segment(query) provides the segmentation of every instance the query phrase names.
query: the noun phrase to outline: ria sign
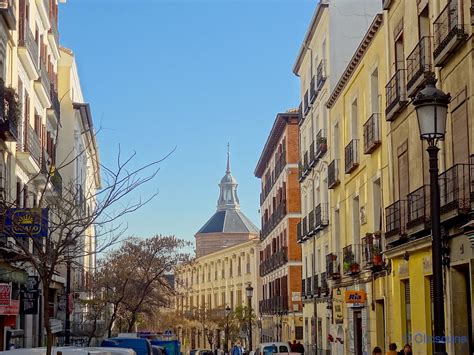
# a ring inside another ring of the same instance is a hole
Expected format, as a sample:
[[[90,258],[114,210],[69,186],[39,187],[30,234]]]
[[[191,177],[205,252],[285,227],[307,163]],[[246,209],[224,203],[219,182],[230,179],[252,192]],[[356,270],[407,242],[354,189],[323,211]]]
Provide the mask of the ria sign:
[[[352,290],[348,291],[345,291],[345,303],[351,304],[358,305],[365,303],[367,298],[367,295],[365,291],[361,291]]]

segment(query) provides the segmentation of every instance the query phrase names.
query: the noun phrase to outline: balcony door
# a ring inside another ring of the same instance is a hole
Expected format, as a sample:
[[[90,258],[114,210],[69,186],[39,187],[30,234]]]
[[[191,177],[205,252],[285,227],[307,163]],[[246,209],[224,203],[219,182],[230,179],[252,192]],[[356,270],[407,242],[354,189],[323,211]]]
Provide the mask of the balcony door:
[[[469,136],[468,119],[467,102],[465,101],[460,105],[453,111],[451,115],[452,129],[452,141],[453,163],[456,164],[463,164],[468,163],[469,159]]]

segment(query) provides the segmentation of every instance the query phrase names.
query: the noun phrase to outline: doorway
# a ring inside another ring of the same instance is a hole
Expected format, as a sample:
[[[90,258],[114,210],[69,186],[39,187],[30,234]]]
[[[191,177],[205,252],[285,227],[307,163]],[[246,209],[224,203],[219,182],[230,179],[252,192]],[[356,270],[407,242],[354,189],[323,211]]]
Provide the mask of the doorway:
[[[354,338],[354,354],[357,355],[362,355],[362,351],[363,347],[362,342],[362,315],[361,310],[354,310],[353,313]]]

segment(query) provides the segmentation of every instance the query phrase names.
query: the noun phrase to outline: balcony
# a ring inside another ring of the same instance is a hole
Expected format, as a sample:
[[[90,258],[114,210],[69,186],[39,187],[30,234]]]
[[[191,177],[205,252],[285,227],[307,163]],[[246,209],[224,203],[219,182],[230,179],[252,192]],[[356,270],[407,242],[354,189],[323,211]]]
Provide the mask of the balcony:
[[[458,1],[454,0],[450,0],[446,6],[441,12],[433,24],[434,38],[434,49],[433,54],[435,66],[442,66],[447,62],[449,55],[457,49],[461,43],[465,42],[467,38],[462,21],[462,16],[460,16],[460,9],[458,9]]]
[[[313,210],[309,213],[308,217],[308,221],[309,225],[308,230],[309,230],[309,234],[312,235],[316,232],[315,223],[315,211]]]
[[[14,89],[5,87],[3,80],[0,79],[0,138],[6,141],[17,141],[18,137],[18,123],[21,117],[20,106],[17,95]]]
[[[326,129],[320,129],[316,137],[316,159],[318,159],[322,158],[327,151],[327,136]]]
[[[312,294],[315,298],[319,298],[321,296],[321,292],[319,280],[319,275],[315,274],[313,277],[314,289],[312,290]],[[308,279],[311,280],[311,278]]]
[[[282,200],[278,206],[275,209],[266,222],[262,225],[261,238],[262,240],[266,238],[287,214],[286,201],[287,200]]]
[[[353,244],[347,246],[343,248],[343,273],[346,275],[353,276],[358,274],[361,270],[361,266],[360,245]]]
[[[272,255],[267,259],[260,263],[260,276],[263,276],[262,277],[286,264],[288,260],[288,252],[287,247],[283,247],[283,248]]]
[[[317,91],[320,91],[325,82],[327,77],[326,74],[326,60],[322,59],[317,68]]]
[[[303,111],[304,117],[309,113],[310,106],[309,99],[309,95],[308,90],[307,90],[304,95],[303,107]]]
[[[58,122],[60,119],[60,103],[58,98],[58,94],[53,85],[51,85],[50,93],[50,97],[51,105],[47,110],[48,117],[50,117],[53,121],[54,122]]]
[[[403,109],[408,103],[406,91],[405,78],[405,69],[398,69],[395,73],[386,86],[386,107],[385,112],[387,121],[393,121],[396,117]]]
[[[265,177],[264,184],[260,197],[260,204],[262,205],[267,197],[270,193],[273,187],[286,166],[286,152],[284,149],[281,153],[276,156],[275,161],[275,168]],[[58,116],[60,113],[60,108],[58,105],[57,109]],[[53,107],[56,105],[53,101]]]
[[[331,253],[326,255],[326,268],[327,276],[329,279],[336,280],[340,278],[340,262],[338,259],[338,255],[334,253]]]
[[[308,226],[308,218],[306,217],[304,217],[302,221],[302,229],[303,241],[308,235],[308,231],[309,233]]]
[[[51,86],[47,69],[46,70],[46,65],[43,60],[40,60],[39,73],[39,78],[34,83],[34,88],[41,103],[45,107],[49,108],[51,105],[50,97],[51,91]]]
[[[50,18],[51,26],[48,32],[48,39],[52,49],[59,54],[59,34],[56,21],[54,18]]]
[[[420,39],[420,40],[408,57],[406,61],[407,65],[407,95],[411,97],[415,96],[420,89],[424,86],[426,77],[427,78],[434,75],[433,71],[431,43],[431,37],[425,36]]]
[[[267,299],[265,299],[259,302],[259,310],[261,314],[275,314],[283,312],[285,313],[288,312],[288,296],[284,295],[285,296],[278,295],[280,296],[274,296]]]
[[[379,123],[380,121],[380,114],[376,113],[373,113],[363,126],[364,142],[364,154],[369,154],[373,152],[381,143]]]
[[[368,233],[362,240],[362,267],[365,269],[377,269],[383,265],[382,254],[381,235],[374,233]]]
[[[309,154],[309,167],[310,169],[313,168],[316,163],[317,160],[316,159],[314,143],[313,141],[310,145]]]
[[[399,200],[389,206],[385,209],[386,221],[386,231],[385,235],[386,239],[389,244],[397,240],[394,237],[398,235],[401,239],[406,236],[406,225],[407,215],[406,211],[407,207],[407,200]]]
[[[301,222],[298,222],[297,225],[297,242],[299,243],[303,242],[303,237],[302,233]]]
[[[37,5],[36,7],[41,18],[41,20],[45,27],[48,28],[50,27],[50,21],[49,16],[50,10],[50,6],[49,0],[36,0]]]
[[[307,277],[306,280],[306,294],[307,296],[311,296],[313,294],[312,283],[312,279],[311,277]]]
[[[316,231],[324,228],[329,224],[328,215],[328,203],[319,203],[314,210],[314,216],[315,222],[314,226]]]
[[[310,83],[310,95],[309,99],[311,104],[313,104],[317,96],[316,83],[315,77],[313,76]]]
[[[441,215],[441,221],[444,222],[455,217],[468,214],[471,209],[471,185],[473,182],[471,176],[471,172],[472,166],[468,164],[456,164],[441,174],[439,176],[440,199]]]
[[[24,136],[22,140],[21,144],[17,145],[17,158],[21,163],[29,174],[37,174],[40,172],[41,164],[41,159],[42,155],[41,146],[39,138],[37,134],[30,124],[25,122],[24,129]]]
[[[408,211],[407,220],[407,229],[410,234],[414,234],[421,231],[426,230],[430,230],[430,207],[431,209],[430,200],[430,185],[424,185],[407,195],[407,207]]]
[[[358,139],[352,139],[349,144],[345,147],[345,173],[348,174],[355,170],[357,168],[359,164],[358,147]]]
[[[336,186],[340,184],[339,169],[339,159],[335,159],[329,164],[328,169],[328,188],[333,190]]]
[[[16,15],[15,0],[0,0],[0,11],[7,25],[9,30],[15,30],[16,28]]]
[[[38,77],[38,46],[32,33],[28,23],[26,22],[24,18],[20,18],[19,31],[18,52],[19,58],[23,65],[30,79],[36,80]]]
[[[299,166],[299,172],[300,170],[299,178],[300,182],[304,180],[304,178],[310,173],[309,154],[307,150],[306,152],[304,152],[302,161],[300,161]]]
[[[322,297],[326,297],[329,296],[329,287],[327,279],[327,274],[326,272],[322,272],[320,275],[320,287],[321,295]]]
[[[301,286],[302,284],[301,293],[303,298],[306,298],[306,281],[307,280],[303,279],[302,280]]]

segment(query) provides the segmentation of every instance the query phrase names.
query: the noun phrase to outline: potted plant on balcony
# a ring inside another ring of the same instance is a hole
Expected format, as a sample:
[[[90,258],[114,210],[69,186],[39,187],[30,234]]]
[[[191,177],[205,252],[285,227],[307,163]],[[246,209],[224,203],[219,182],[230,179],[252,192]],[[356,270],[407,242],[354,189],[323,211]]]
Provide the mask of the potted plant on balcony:
[[[353,251],[346,251],[344,252],[343,265],[343,270],[345,274],[348,274],[352,272],[351,270],[352,268],[352,264],[354,260],[354,256],[352,252]]]
[[[381,266],[382,264],[382,259],[381,240],[381,236],[380,232],[377,232],[373,234],[373,265],[376,266]]]
[[[17,131],[18,123],[21,117],[21,110],[18,96],[14,89],[9,87],[4,87],[3,80],[1,84],[1,88],[3,103],[3,110],[0,114],[1,124],[3,127],[2,135],[4,140],[13,141],[17,139]]]

